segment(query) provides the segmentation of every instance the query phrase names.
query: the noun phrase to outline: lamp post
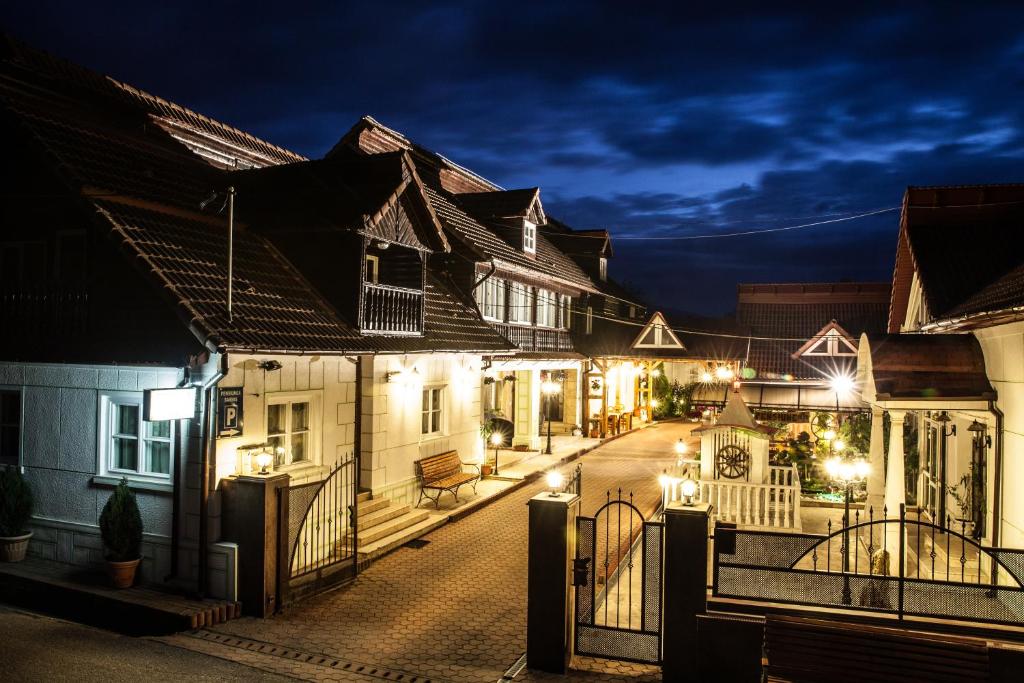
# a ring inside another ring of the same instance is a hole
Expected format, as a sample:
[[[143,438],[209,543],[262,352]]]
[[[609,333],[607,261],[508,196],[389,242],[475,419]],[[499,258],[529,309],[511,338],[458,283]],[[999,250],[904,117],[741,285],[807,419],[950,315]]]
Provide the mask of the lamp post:
[[[843,524],[843,570],[844,576],[842,598],[843,604],[852,604],[852,596],[850,587],[849,576],[850,565],[849,560],[850,547],[849,538],[849,515],[853,486],[866,480],[870,470],[870,465],[866,459],[860,457],[849,459],[838,456],[834,456],[827,461],[825,465],[826,471],[831,478],[845,487],[845,500]]]
[[[499,476],[498,463],[499,448],[502,444],[504,440],[502,432],[496,431],[490,437],[491,444],[495,447],[495,460],[494,475]]]
[[[545,397],[545,416],[547,423],[547,443],[544,453],[549,455],[552,454],[552,450],[551,415],[551,401],[553,397],[561,388],[558,382],[547,380],[541,384],[541,390]]]

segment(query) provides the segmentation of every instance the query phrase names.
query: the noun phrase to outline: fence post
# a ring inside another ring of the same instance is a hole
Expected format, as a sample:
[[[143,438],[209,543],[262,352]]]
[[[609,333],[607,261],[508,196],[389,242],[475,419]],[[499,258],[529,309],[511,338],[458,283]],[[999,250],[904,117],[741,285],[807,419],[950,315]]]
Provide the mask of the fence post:
[[[570,654],[572,624],[570,567],[575,548],[575,519],[578,513],[580,497],[574,493],[541,493],[529,500],[527,627],[527,668],[564,675],[567,671]]]
[[[289,474],[265,476],[240,476],[227,479],[223,485],[223,538],[239,545],[238,570],[238,592],[245,614],[261,617],[269,616],[280,608],[287,581],[288,564],[287,549],[288,497]]]
[[[899,558],[898,602],[898,620],[903,621],[904,605],[904,592],[906,541],[905,512],[905,504],[900,504],[899,511],[899,542],[898,546]]]
[[[672,503],[665,510],[665,537],[663,583],[664,587],[662,680],[676,682],[697,681],[698,627],[697,615],[706,613],[707,597],[708,548],[711,505],[704,503],[687,506],[680,503]]]

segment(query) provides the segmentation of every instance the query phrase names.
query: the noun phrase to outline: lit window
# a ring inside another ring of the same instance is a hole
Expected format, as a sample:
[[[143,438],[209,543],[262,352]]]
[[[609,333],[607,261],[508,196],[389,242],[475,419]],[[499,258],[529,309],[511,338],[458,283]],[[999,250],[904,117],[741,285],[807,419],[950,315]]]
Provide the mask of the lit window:
[[[607,281],[607,257],[599,257],[599,276],[602,281]]]
[[[531,288],[521,283],[516,282],[512,282],[510,289],[509,321],[516,323],[524,323],[528,324],[532,322],[532,314],[533,304],[530,290]]]
[[[103,474],[114,476],[127,476],[131,478],[169,480],[172,465],[174,425],[173,421],[143,421],[142,416],[143,396],[141,392],[110,392],[101,395],[101,428],[103,452]]]
[[[558,295],[554,292],[543,289],[537,289],[537,325],[547,327],[556,327],[557,323],[558,303]]]
[[[19,465],[21,422],[21,395],[19,390],[1,389],[0,394],[0,467],[7,466],[15,466]]]
[[[531,254],[536,252],[536,224],[528,220],[524,220],[523,235],[523,251]]]
[[[423,389],[422,396],[422,408],[421,431],[421,435],[433,435],[440,434],[442,430],[442,411],[443,387],[428,387]]]
[[[586,311],[585,334],[592,334],[593,312],[592,306],[588,306]]]
[[[569,329],[571,322],[571,297],[563,295],[561,303],[561,315],[560,326],[565,329]]]
[[[500,278],[490,277],[477,288],[477,302],[484,317],[491,320],[500,321],[504,319],[506,281]]]
[[[367,255],[365,262],[365,282],[376,284],[379,282],[379,257],[374,255]]]
[[[315,463],[317,459],[317,441],[316,436],[318,421],[314,415],[316,404],[313,397],[307,394],[267,394],[267,443],[273,450],[275,468],[285,467],[289,465]]]

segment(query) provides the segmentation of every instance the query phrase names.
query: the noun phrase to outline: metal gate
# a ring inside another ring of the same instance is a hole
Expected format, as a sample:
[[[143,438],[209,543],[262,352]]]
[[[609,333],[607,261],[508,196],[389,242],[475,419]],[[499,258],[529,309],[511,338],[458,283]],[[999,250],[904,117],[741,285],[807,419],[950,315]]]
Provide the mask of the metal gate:
[[[661,663],[662,603],[662,571],[664,528],[662,523],[645,521],[641,511],[632,503],[632,494],[624,501],[621,490],[613,501],[608,491],[606,503],[591,517],[578,516],[575,567],[576,584],[574,649],[576,654],[645,663]]]
[[[355,575],[357,568],[356,558],[357,540],[357,462],[354,458],[341,463],[322,481],[288,487],[287,563],[284,573],[287,585],[287,602],[318,592]]]

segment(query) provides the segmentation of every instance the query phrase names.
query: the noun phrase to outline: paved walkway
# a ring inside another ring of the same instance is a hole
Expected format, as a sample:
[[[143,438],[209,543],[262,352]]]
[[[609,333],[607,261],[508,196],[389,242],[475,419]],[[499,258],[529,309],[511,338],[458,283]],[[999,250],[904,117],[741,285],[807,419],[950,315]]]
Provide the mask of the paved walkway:
[[[519,490],[453,524],[449,524],[424,537],[429,543],[420,549],[400,548],[368,568],[353,582],[335,591],[306,601],[269,620],[243,618],[213,629],[169,637],[164,641],[269,671],[307,679],[351,681],[394,680],[441,683],[497,681],[524,654],[526,634],[527,500],[545,487],[542,480]],[[621,486],[624,498],[632,491],[639,508],[654,510],[661,497],[657,476],[674,458],[672,444],[691,429],[692,424],[668,423],[630,433],[583,456],[583,514],[590,515],[605,501],[608,490],[614,497]],[[638,683],[661,680],[656,668],[585,659],[578,664],[587,671],[574,672],[567,680]],[[559,677],[542,676],[523,670],[514,681],[566,680]]]

